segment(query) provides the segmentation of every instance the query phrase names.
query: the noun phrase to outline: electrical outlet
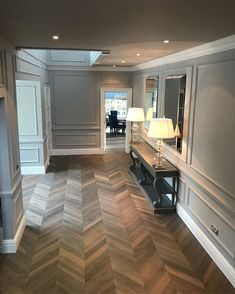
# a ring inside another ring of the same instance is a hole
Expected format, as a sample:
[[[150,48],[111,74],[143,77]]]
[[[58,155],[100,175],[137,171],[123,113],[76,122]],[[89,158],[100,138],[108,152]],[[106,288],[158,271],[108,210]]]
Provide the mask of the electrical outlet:
[[[211,228],[211,229],[217,236],[219,232],[218,228],[216,228],[212,223]]]

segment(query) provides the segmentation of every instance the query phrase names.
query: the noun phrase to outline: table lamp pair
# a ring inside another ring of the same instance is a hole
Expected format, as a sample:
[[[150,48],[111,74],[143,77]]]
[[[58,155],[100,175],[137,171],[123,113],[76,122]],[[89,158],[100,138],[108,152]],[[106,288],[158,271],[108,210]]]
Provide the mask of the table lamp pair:
[[[175,137],[175,132],[173,126],[172,120],[171,119],[163,118],[151,118],[147,136],[153,138],[158,138],[156,145],[156,153],[154,156],[154,167],[158,168],[162,167],[164,162],[163,149],[164,145],[163,143],[163,139],[166,139]],[[126,120],[132,122],[132,133],[131,142],[133,143],[137,143],[138,141],[138,122],[142,122],[145,121],[144,113],[143,108],[129,108]]]

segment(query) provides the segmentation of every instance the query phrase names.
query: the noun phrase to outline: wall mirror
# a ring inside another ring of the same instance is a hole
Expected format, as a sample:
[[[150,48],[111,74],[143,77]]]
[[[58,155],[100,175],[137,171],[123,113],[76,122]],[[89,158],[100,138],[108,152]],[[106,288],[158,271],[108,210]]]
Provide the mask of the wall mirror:
[[[179,152],[182,153],[182,141],[184,129],[184,118],[185,104],[186,82],[186,74],[179,74],[177,75],[167,75],[165,82],[165,89],[164,110],[164,114],[166,118],[171,118],[172,120],[175,132],[175,138],[165,140],[165,143]]]
[[[146,120],[144,125],[147,130],[149,127],[150,120],[157,117],[157,113],[158,109],[157,110],[158,102],[158,91],[159,77],[156,75],[152,75],[154,76],[148,76],[146,80],[145,89],[146,89],[145,98],[145,116]]]

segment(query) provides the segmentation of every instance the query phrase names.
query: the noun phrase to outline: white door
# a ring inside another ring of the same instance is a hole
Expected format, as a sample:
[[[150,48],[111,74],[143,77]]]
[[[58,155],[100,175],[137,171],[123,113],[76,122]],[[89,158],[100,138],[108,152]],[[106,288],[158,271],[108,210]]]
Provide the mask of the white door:
[[[101,148],[104,152],[105,151],[106,145],[106,127],[105,110],[105,93],[108,92],[112,92],[123,93],[127,94],[127,104],[126,111],[132,104],[132,89],[130,88],[101,88],[100,91],[100,105],[101,129]],[[125,150],[128,154],[129,152],[129,145],[131,134],[131,126],[130,122],[126,122],[126,129],[125,146]]]
[[[50,87],[48,86],[44,86],[44,90],[45,108],[45,117],[46,127],[47,145],[47,157],[49,158],[51,154],[52,150],[52,138],[51,125],[52,127],[51,120],[51,106],[50,91]]]

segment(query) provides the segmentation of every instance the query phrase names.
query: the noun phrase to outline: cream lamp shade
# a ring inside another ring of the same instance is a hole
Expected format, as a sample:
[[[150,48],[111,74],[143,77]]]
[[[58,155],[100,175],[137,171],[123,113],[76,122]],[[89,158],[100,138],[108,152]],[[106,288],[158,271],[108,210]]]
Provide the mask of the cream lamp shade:
[[[153,117],[154,109],[155,108],[152,107],[148,108],[148,109],[146,117],[146,121],[151,121]]]
[[[180,137],[181,136],[179,128],[179,125],[177,124],[174,132],[175,136],[176,137]]]
[[[148,137],[156,138],[161,139],[171,138],[175,137],[174,131],[173,124],[171,119],[163,118],[155,118],[150,121],[150,123],[148,133]]]
[[[143,108],[129,108],[128,111],[126,119],[128,121],[137,122],[141,122],[145,121],[144,112]]]

